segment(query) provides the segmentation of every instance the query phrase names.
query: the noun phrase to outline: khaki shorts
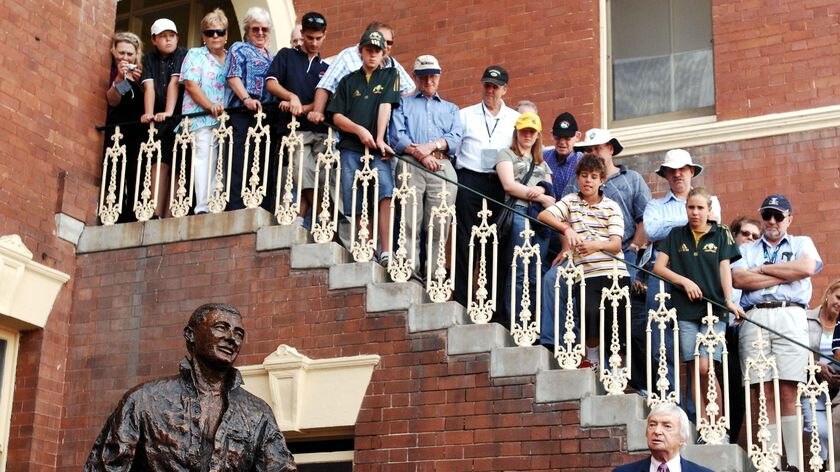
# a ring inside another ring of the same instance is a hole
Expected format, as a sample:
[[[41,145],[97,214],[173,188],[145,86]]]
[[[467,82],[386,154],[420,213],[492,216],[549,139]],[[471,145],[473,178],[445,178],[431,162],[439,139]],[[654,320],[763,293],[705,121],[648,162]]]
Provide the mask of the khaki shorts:
[[[754,343],[758,338],[759,330],[765,345],[761,350],[767,358],[775,356],[779,379],[798,382],[805,382],[809,351],[785,338],[760,328],[746,320],[740,328],[739,342],[742,372],[747,376],[747,361],[750,357],[756,362],[760,356]],[[755,308],[746,313],[747,318],[771,329],[805,346],[809,345],[806,314],[803,308],[790,306],[775,308]],[[772,380],[773,370],[767,368],[764,374],[754,367],[749,370],[750,382],[754,384],[762,380],[768,381]]]
[[[302,189],[310,189],[314,188],[315,178],[315,172],[318,154],[326,152],[326,147],[324,141],[328,135],[324,133],[317,133],[309,131],[300,131],[303,141],[303,160]],[[319,178],[323,184],[325,174],[322,168]],[[296,168],[298,164],[296,161]]]

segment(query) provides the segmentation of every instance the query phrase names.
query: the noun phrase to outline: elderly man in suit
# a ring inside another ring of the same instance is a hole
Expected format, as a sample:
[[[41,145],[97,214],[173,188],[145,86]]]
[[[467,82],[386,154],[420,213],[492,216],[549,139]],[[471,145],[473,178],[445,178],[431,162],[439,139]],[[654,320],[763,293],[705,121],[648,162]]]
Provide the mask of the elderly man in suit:
[[[646,437],[651,456],[642,460],[615,468],[613,472],[712,472],[711,470],[680,457],[680,449],[688,441],[690,424],[686,414],[681,408],[671,403],[660,403],[653,407],[647,418],[647,428]]]

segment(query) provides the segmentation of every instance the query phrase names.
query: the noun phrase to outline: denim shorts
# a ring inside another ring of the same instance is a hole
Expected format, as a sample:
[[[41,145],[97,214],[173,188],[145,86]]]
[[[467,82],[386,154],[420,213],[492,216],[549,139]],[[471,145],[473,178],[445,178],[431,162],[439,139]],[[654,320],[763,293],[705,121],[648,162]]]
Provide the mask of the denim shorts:
[[[696,342],[698,334],[707,332],[707,326],[699,321],[678,321],[680,341],[680,350],[682,361],[687,362],[694,361],[694,354]],[[715,333],[725,334],[726,330],[726,321],[719,320],[714,325],[714,329]],[[721,362],[723,348],[722,344],[717,344],[713,354],[714,361]],[[701,358],[708,358],[708,351],[706,347],[701,345],[699,351]]]
[[[340,149],[341,175],[341,185],[343,209],[345,216],[351,216],[353,190],[352,189],[355,172],[362,169],[361,157],[363,154],[352,150]],[[378,183],[379,187],[378,198],[372,203],[378,203],[378,201],[392,196],[394,184],[392,169],[391,165],[389,161],[383,161],[380,155],[373,154],[374,157],[370,164],[371,169],[378,169]],[[357,188],[356,215],[361,214],[362,202],[362,186],[360,181]],[[369,190],[373,191],[373,180],[371,180]],[[374,153],[379,153],[375,149]]]

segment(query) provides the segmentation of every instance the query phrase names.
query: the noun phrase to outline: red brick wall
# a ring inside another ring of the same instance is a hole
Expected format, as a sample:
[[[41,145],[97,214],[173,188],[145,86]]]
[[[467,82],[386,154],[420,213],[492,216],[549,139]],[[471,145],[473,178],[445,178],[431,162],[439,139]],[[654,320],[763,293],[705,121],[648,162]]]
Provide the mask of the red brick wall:
[[[725,120],[837,104],[837,96],[840,92],[840,4],[833,0],[783,0],[772,2],[757,0],[715,0],[713,5],[716,105],[718,118]]]
[[[74,246],[55,237],[54,213],[59,209],[79,219],[91,221],[97,196],[95,186],[100,160],[101,137],[93,125],[104,120],[109,38],[113,32],[115,5],[113,1],[73,2],[8,2],[0,10],[0,28],[4,50],[0,60],[3,76],[0,86],[0,197],[0,234],[18,234],[34,255],[34,261],[68,273],[75,272]],[[7,465],[9,471],[52,470],[59,461],[60,423],[62,418],[67,331],[73,285],[72,279],[58,297],[46,329],[23,333],[17,370]],[[59,184],[59,175],[65,172],[64,186]]]
[[[366,24],[374,20],[385,21],[396,29],[393,54],[410,73],[415,59],[420,54],[433,54],[439,59],[443,70],[440,89],[441,96],[461,106],[476,104],[481,100],[480,78],[484,69],[491,64],[500,64],[510,72],[511,81],[505,101],[510,107],[523,98],[536,102],[544,120],[550,121],[562,111],[572,111],[582,128],[592,127],[599,118],[599,50],[597,0],[561,0],[510,2],[479,0],[468,2],[420,2],[405,0],[381,3],[352,0],[340,2],[317,0],[305,2],[295,1],[295,7],[299,16],[310,10],[322,12],[328,20],[328,36],[324,47],[326,56],[336,54],[344,48],[357,43]]]
[[[289,271],[289,251],[254,253],[255,237],[251,235],[79,256],[75,306],[69,335],[73,341],[66,364],[67,380],[60,470],[78,470],[104,421],[126,389],[142,381],[176,372],[178,360],[186,353],[181,332],[191,310],[207,301],[225,301],[237,305],[243,312],[247,335],[239,364],[259,363],[281,343],[288,343],[313,358],[377,353],[382,356],[366,395],[356,429],[356,470],[554,470],[578,467],[592,470],[609,468],[629,458],[617,452],[625,446],[623,429],[611,428],[580,430],[576,403],[535,405],[532,400],[535,388],[533,377],[500,379],[491,382],[488,373],[489,354],[446,359],[444,337],[440,334],[408,335],[404,313],[364,314],[364,296],[361,290],[327,292],[325,271]]]

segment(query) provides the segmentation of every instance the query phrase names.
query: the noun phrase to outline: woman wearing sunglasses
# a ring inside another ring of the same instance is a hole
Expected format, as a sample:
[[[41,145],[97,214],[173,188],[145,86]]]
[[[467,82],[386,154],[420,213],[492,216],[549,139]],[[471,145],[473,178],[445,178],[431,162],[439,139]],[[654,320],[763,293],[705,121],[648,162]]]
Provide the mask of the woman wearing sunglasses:
[[[219,124],[217,117],[224,111],[225,77],[225,65],[228,20],[223,11],[217,8],[206,15],[201,22],[202,37],[204,46],[190,49],[183,63],[180,78],[185,88],[185,93],[182,108],[183,114],[210,112],[192,119],[190,129],[195,135],[195,152],[193,166],[196,199],[195,214],[208,213],[208,198],[214,186],[213,171],[216,167],[217,143],[213,143],[212,132]]]
[[[258,7],[252,7],[247,10],[243,23],[244,40],[232,44],[226,59],[226,75],[229,91],[225,103],[227,107],[245,107],[230,113],[231,118],[230,123],[233,128],[233,153],[231,174],[230,199],[227,210],[244,209],[241,193],[242,188],[243,166],[245,159],[245,143],[249,127],[256,123],[255,112],[262,110],[261,103],[271,97],[265,90],[266,75],[274,56],[268,49],[271,30],[271,21],[268,11]],[[272,185],[268,184],[265,188],[269,194],[263,201],[271,202]],[[269,155],[260,153],[261,165],[267,165],[263,160]],[[252,146],[250,153],[260,152]],[[266,124],[272,120],[269,116]],[[269,169],[269,175],[273,174]]]

